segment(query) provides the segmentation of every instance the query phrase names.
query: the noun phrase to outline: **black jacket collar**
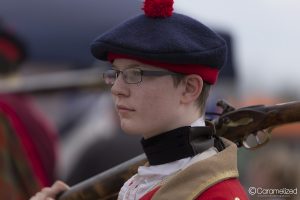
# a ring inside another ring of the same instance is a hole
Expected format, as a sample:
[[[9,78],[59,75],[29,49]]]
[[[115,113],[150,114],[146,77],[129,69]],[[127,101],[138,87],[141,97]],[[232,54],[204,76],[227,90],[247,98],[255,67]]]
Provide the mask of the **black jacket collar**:
[[[214,146],[214,131],[212,127],[196,127],[184,126],[158,135],[147,139],[142,139],[141,142],[145,153],[149,161],[150,165],[158,165],[167,163],[188,157],[190,157],[200,153]]]

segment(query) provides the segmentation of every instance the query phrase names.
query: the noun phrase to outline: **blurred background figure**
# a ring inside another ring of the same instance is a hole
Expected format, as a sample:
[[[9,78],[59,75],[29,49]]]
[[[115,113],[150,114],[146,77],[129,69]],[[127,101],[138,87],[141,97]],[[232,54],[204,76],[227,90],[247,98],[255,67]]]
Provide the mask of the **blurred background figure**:
[[[299,148],[294,146],[290,141],[290,146],[283,142],[282,138],[276,141],[273,141],[266,146],[258,150],[256,156],[254,157],[246,168],[246,178],[249,185],[257,188],[260,187],[266,189],[290,189],[296,191],[297,189],[297,194],[285,194],[279,195],[273,194],[262,196],[264,195],[257,195],[251,196],[256,199],[263,198],[263,197],[272,199],[293,200],[299,199],[300,177],[300,163]]]
[[[43,187],[51,185],[56,177],[55,173],[56,157],[56,134],[55,129],[51,126],[43,115],[35,106],[30,97],[26,95],[8,94],[0,94],[0,199],[15,200],[23,200],[27,199],[38,191]],[[6,28],[4,24],[0,24],[0,79],[8,78],[13,76],[26,58],[26,47],[22,41],[18,38],[16,34]]]

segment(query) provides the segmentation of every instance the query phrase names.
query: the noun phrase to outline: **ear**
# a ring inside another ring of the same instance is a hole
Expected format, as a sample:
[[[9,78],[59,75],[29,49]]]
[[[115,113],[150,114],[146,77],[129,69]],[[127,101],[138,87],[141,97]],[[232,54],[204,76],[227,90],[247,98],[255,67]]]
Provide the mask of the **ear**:
[[[182,83],[184,88],[183,89],[182,95],[181,98],[181,103],[186,104],[192,103],[193,102],[198,98],[202,91],[203,85],[203,80],[199,75],[195,75],[193,74],[185,77],[184,81]]]

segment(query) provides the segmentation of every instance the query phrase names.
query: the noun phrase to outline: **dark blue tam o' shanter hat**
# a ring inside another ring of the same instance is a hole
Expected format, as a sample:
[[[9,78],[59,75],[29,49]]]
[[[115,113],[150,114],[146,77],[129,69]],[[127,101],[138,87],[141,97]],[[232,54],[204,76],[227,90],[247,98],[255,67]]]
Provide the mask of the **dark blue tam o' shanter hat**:
[[[145,14],[139,15],[126,21],[113,29],[101,35],[92,43],[91,48],[92,54],[97,58],[101,60],[107,60],[112,61],[117,58],[127,58],[137,60],[141,62],[163,68],[172,71],[185,74],[197,74],[201,76],[203,80],[210,84],[214,84],[217,79],[219,71],[224,64],[226,59],[226,43],[220,36],[198,21],[182,14],[172,13],[173,0],[145,0],[144,7]]]

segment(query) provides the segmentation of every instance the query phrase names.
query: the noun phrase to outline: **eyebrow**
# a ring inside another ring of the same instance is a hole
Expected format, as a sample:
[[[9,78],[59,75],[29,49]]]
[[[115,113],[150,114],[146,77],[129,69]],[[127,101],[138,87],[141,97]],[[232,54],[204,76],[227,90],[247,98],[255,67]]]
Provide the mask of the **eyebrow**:
[[[125,69],[138,67],[142,67],[141,66],[140,64],[131,64],[127,66],[121,66],[126,68]],[[119,69],[119,67],[115,65],[111,64],[113,65],[111,65],[112,69]]]

